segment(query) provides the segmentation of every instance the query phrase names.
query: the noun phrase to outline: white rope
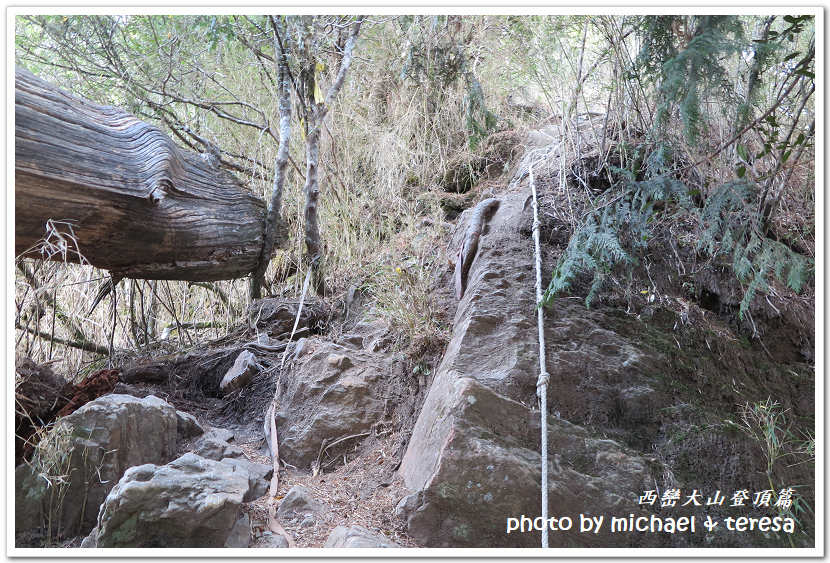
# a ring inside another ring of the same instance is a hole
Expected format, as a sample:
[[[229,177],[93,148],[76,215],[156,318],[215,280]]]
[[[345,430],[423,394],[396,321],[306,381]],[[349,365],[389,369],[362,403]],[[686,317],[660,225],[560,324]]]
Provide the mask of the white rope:
[[[537,394],[540,400],[541,422],[541,488],[542,500],[541,515],[543,520],[542,537],[542,548],[548,548],[548,450],[547,405],[547,390],[549,379],[549,375],[546,370],[546,361],[542,299],[542,281],[541,270],[542,264],[540,246],[540,224],[537,194],[533,173],[533,162],[531,161],[529,170],[530,182],[532,190],[534,219],[533,224],[533,234],[535,247],[537,320],[538,326],[540,372],[537,382]]]

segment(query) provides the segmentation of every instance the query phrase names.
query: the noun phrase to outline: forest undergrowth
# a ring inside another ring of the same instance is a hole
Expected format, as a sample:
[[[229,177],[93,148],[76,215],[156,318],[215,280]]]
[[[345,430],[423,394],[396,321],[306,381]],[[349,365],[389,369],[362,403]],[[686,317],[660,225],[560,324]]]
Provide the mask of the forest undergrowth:
[[[553,125],[562,134],[564,160],[551,177],[567,192],[568,210],[554,210],[567,232],[568,246],[556,264],[546,300],[567,294],[579,276],[591,276],[586,305],[624,286],[630,297],[656,291],[619,283],[659,252],[687,253],[699,267],[731,270],[733,282],[721,299],[736,307],[740,323],[747,323],[776,296],[799,294],[813,302],[816,251],[814,140],[815,136],[815,36],[812,16],[561,16],[364,16],[345,84],[319,127],[319,254],[309,256],[305,165],[311,105],[336,77],[357,17],[345,16],[61,16],[18,16],[15,21],[15,62],[80,96],[123,108],[159,126],[190,151],[218,150],[221,163],[266,201],[270,199],[278,147],[280,49],[286,49],[294,110],[280,217],[288,236],[269,264],[262,282],[266,295],[298,298],[309,267],[321,279],[325,298],[343,311],[351,290],[371,294],[377,319],[387,323],[413,355],[442,348],[450,333],[449,320],[434,297],[435,278],[453,262],[445,237],[458,213],[481,196],[469,188],[486,180],[505,183],[519,155],[494,149],[499,134],[520,141],[527,132]],[[251,298],[247,279],[203,283],[124,279],[110,292],[108,273],[61,259],[73,245],[71,225],[54,224],[41,249],[52,261],[21,259],[15,261],[15,354],[54,364],[72,379],[140,354],[162,355],[221,337],[245,321]],[[702,300],[711,287],[688,287],[689,299]],[[602,124],[587,131],[592,141],[585,145],[579,128],[588,122]]]

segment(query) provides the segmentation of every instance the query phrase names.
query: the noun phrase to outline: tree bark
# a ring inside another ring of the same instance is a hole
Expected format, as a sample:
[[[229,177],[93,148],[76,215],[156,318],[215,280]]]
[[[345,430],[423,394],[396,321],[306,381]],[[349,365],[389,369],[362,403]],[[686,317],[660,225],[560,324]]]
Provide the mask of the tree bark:
[[[278,70],[280,126],[278,153],[275,158],[275,174],[272,194],[266,218],[264,242],[257,266],[253,273],[251,281],[250,292],[252,300],[261,298],[261,288],[264,276],[270,262],[273,251],[278,238],[282,239],[287,238],[284,234],[279,232],[283,225],[280,219],[281,203],[287,166],[290,156],[291,89],[290,76],[286,50],[290,48],[288,44],[289,38],[283,27],[282,35],[284,39],[280,40],[279,36],[275,37]],[[276,23],[272,20],[275,35],[280,33]]]
[[[306,139],[307,162],[305,191],[305,241],[307,253],[311,261],[314,274],[314,285],[316,293],[321,294],[325,293],[325,284],[321,270],[322,246],[320,241],[318,217],[319,187],[318,173],[319,161],[319,140],[321,129],[330,105],[337,96],[343,85],[352,60],[353,51],[364,16],[357,16],[346,44],[338,72],[324,99],[316,100],[314,83],[307,85],[306,91],[308,98],[305,104],[311,109],[308,113],[308,131]],[[310,65],[312,82],[316,80],[315,66]]]
[[[119,109],[97,105],[71,95],[21,69],[16,69],[15,109],[15,254],[41,259],[39,243],[47,234],[47,222],[74,241],[64,256],[70,261],[85,262],[110,271],[113,276],[131,278],[207,281],[241,278],[253,271],[259,259],[264,237],[264,204],[229,173],[219,170],[198,156],[180,149],[159,128],[141,121]]]

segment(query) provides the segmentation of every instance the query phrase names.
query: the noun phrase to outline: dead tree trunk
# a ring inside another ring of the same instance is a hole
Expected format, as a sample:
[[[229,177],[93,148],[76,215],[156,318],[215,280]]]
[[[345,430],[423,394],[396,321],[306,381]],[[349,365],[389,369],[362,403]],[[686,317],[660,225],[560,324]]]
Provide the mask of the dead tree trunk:
[[[47,237],[47,224],[74,240],[65,257],[72,261],[84,261],[109,271],[116,277],[202,281],[240,278],[255,270],[263,244],[265,205],[232,176],[196,155],[180,149],[159,128],[143,122],[117,108],[99,106],[66,93],[22,69],[17,69],[15,93],[15,253],[29,257],[42,258],[40,241]]]

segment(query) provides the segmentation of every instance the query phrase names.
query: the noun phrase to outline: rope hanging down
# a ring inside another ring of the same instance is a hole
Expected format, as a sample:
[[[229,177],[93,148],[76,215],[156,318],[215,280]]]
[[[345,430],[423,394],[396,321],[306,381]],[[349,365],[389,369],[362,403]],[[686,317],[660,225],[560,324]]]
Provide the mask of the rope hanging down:
[[[533,226],[533,234],[535,246],[536,288],[537,315],[539,346],[540,373],[537,382],[537,394],[540,400],[541,422],[541,488],[542,500],[541,515],[543,519],[542,538],[542,548],[548,548],[548,462],[547,393],[549,375],[546,370],[546,360],[542,300],[542,281],[541,270],[542,264],[540,248],[540,224],[537,193],[533,173],[533,163],[531,160],[529,168],[530,183],[532,188],[534,217]]]

